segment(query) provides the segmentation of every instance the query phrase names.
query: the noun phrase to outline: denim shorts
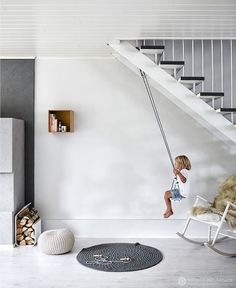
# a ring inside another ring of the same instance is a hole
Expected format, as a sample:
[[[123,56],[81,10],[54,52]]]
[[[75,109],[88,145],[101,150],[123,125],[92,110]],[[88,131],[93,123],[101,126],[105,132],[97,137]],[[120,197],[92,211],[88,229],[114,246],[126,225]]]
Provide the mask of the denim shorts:
[[[185,197],[181,195],[179,189],[172,189],[171,191],[171,195],[173,200],[178,201],[182,200],[184,197],[185,199]]]

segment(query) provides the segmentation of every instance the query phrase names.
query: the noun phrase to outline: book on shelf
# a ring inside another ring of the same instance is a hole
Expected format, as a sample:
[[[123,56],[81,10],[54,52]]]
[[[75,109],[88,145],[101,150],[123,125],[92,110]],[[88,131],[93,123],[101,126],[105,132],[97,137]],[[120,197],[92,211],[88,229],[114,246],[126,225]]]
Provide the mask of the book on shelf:
[[[50,119],[49,117],[50,125],[50,132],[57,132],[58,121],[55,114],[51,113],[50,114]]]
[[[58,132],[58,120],[56,117],[54,120],[54,131],[52,132]]]

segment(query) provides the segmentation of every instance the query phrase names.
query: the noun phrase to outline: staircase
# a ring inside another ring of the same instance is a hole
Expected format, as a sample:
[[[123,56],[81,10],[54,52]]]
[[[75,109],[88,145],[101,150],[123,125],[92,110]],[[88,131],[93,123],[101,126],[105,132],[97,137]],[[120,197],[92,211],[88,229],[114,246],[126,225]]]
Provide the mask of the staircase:
[[[234,120],[234,115],[236,112],[236,108],[232,107],[215,107],[215,101],[219,99],[221,100],[221,104],[223,103],[222,99],[225,95],[223,91],[200,91],[199,87],[203,88],[205,79],[204,75],[184,75],[185,60],[176,60],[173,56],[171,60],[165,59],[165,45],[146,45],[145,41],[141,46],[133,45],[127,41],[121,41],[117,40],[116,42],[109,44],[115,52],[113,55],[120,61],[131,69],[136,73],[140,75],[140,70],[144,71],[148,77],[151,85],[182,109],[211,131],[216,133],[220,138],[229,144],[229,142],[235,146],[236,140],[236,130]],[[225,116],[230,115],[230,118],[225,119]],[[191,72],[195,72],[193,68]]]
[[[161,60],[163,53],[165,50],[165,45],[141,45],[141,49],[138,47],[135,48],[139,50],[144,54],[154,55],[155,63],[160,65],[160,67],[177,79],[182,84],[189,89],[190,89],[195,93],[197,85],[201,84],[205,79],[204,75],[200,76],[182,76],[178,77],[177,74],[180,70],[184,68],[184,61],[178,60]],[[213,108],[215,108],[215,100],[219,99],[224,96],[224,92],[212,92],[214,91],[209,92],[201,91],[196,95],[207,103],[211,103]],[[233,114],[236,114],[235,108],[233,107],[224,108],[226,107],[221,107],[215,110],[218,112],[223,114],[221,115],[230,115],[231,116],[229,120],[235,125]],[[221,101],[221,105],[223,105],[223,101]]]

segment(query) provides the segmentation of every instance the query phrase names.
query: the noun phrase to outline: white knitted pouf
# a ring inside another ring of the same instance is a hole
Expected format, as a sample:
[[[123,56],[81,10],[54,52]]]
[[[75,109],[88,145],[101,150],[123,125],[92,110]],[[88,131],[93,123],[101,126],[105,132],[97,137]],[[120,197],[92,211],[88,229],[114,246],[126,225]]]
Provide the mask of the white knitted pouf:
[[[54,255],[59,254],[63,254],[68,252],[72,250],[75,241],[73,233],[67,229],[58,229],[56,230],[49,230],[44,232],[39,236],[38,243],[38,248],[42,253]]]

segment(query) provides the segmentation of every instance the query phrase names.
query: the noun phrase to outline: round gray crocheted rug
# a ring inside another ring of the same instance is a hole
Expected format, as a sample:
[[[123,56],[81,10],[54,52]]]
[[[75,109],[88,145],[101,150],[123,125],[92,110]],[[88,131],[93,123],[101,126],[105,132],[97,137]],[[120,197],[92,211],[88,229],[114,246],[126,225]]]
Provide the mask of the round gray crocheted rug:
[[[90,268],[103,271],[118,272],[123,272],[140,270],[148,268],[158,264],[163,258],[162,253],[158,249],[148,246],[143,245],[139,243],[108,243],[94,246],[82,249],[77,256],[77,260],[83,265]]]

